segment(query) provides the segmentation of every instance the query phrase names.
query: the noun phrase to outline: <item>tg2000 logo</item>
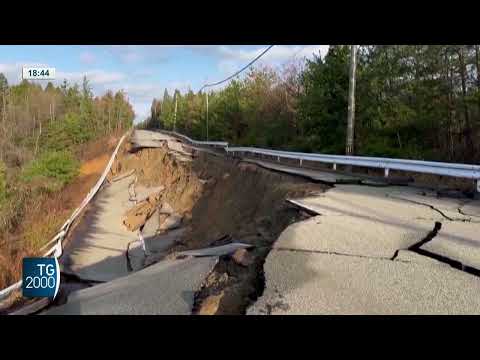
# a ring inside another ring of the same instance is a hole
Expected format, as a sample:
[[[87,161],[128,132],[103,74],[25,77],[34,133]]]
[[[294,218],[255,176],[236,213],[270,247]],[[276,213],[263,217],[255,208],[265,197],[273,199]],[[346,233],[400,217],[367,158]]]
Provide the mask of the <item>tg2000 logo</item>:
[[[58,262],[55,257],[47,258],[23,258],[23,280],[22,285],[24,297],[50,297],[54,299],[58,292],[60,281],[60,271]]]

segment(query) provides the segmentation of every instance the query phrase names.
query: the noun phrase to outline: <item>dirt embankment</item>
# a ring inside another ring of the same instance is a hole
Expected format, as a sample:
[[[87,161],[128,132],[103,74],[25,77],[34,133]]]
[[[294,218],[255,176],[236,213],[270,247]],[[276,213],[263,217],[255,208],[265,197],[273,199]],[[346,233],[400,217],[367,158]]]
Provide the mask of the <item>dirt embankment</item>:
[[[196,152],[193,161],[180,161],[165,148],[158,149],[144,149],[130,154],[126,148],[121,152],[112,172],[112,177],[135,169],[139,184],[150,187],[165,186],[160,203],[168,202],[176,212],[182,215],[187,229],[180,244],[169,250],[173,253],[179,251],[227,244],[231,242],[242,242],[254,245],[247,253],[238,253],[235,258],[223,257],[197,293],[194,309],[194,314],[243,314],[249,304],[262,294],[264,284],[263,273],[263,264],[272,244],[283,230],[290,224],[308,216],[297,209],[288,206],[284,199],[303,196],[312,192],[324,191],[326,186],[309,182],[299,178],[272,172],[250,164],[202,152]]]

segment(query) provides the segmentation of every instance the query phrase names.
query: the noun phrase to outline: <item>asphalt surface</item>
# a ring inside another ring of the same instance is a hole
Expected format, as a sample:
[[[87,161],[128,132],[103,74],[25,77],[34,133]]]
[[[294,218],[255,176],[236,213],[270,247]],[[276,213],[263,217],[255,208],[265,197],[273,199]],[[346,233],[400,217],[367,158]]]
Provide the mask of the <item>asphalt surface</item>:
[[[71,273],[85,280],[104,281],[109,281],[129,274],[125,253],[129,243],[138,240],[137,234],[128,230],[123,226],[121,221],[124,214],[134,203],[129,200],[129,184],[134,180],[134,175],[125,178],[107,185],[99,191],[81,224],[74,230],[68,248],[60,260],[64,272]]]
[[[350,255],[384,258],[392,258],[398,249],[406,249],[424,239],[434,227],[434,223],[430,221],[418,221],[414,222],[398,221],[394,223],[384,222],[374,219],[351,216],[315,216],[305,221],[293,224],[285,230],[274,244],[274,248],[280,248],[321,252],[340,253]]]
[[[480,239],[479,200],[440,197],[432,190],[403,186],[377,187],[373,186],[337,184],[325,193],[301,199],[289,199],[290,203],[317,215],[307,220],[293,224],[283,231],[267,257],[264,267],[266,283],[263,295],[247,310],[248,314],[480,314],[480,277],[451,267],[447,262],[415,252],[419,248],[480,270]]]
[[[202,282],[218,261],[218,257],[203,257],[169,261],[162,261],[122,278],[71,293],[66,304],[52,308],[43,313],[47,315],[189,315],[193,306],[195,292],[199,290]]]
[[[469,222],[444,222],[437,235],[432,240],[421,246],[421,249],[440,255],[459,262],[464,265],[472,267],[476,269],[480,269],[480,224]]]
[[[406,262],[296,251],[284,251],[274,250],[269,255],[265,264],[266,288],[264,295],[247,311],[247,315],[276,314],[317,314],[321,315],[330,314],[397,315],[406,314],[410,315],[421,314],[480,314],[480,280],[476,277],[443,265],[435,265],[424,263]]]

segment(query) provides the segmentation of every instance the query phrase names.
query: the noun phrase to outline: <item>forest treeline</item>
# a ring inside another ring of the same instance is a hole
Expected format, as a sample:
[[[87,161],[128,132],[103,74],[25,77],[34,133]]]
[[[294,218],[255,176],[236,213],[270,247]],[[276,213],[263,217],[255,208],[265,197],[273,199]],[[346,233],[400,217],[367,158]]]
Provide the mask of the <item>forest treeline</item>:
[[[9,85],[5,76],[0,73],[0,240],[8,238],[8,233],[18,224],[29,201],[33,201],[38,194],[58,191],[68,183],[77,175],[79,164],[77,151],[79,147],[103,136],[130,128],[133,124],[134,112],[124,93],[120,91],[115,93],[108,91],[103,96],[94,97],[88,79],[84,77],[82,85],[70,84],[65,80],[59,87],[49,83],[43,86],[25,80],[16,85]]]
[[[474,163],[480,162],[480,78],[479,45],[365,45],[359,47],[357,58],[356,89],[355,154],[377,156]],[[234,144],[323,153],[344,154],[347,114],[348,74],[350,58],[349,45],[332,45],[324,57],[317,54],[310,60],[290,62],[281,68],[255,67],[240,79],[233,80],[224,88],[209,92],[209,139],[214,140],[226,140]],[[140,127],[175,129],[197,139],[206,139],[206,92],[169,93],[165,90],[163,97],[153,100],[150,117]],[[175,96],[177,101],[177,111],[175,119]]]

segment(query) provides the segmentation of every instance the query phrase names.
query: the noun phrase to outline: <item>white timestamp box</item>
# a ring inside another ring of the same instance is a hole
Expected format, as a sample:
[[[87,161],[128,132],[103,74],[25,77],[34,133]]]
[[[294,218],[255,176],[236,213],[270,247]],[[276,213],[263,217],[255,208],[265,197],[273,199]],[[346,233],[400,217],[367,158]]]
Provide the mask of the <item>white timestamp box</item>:
[[[55,78],[55,68],[49,67],[23,67],[22,70],[22,78],[25,80],[54,80]]]

